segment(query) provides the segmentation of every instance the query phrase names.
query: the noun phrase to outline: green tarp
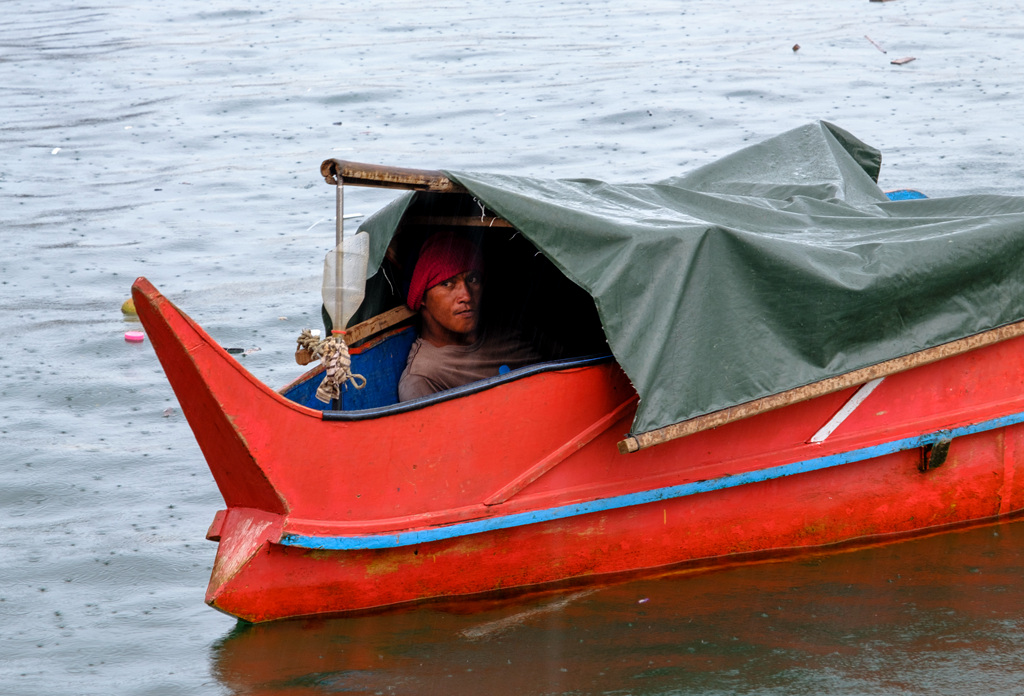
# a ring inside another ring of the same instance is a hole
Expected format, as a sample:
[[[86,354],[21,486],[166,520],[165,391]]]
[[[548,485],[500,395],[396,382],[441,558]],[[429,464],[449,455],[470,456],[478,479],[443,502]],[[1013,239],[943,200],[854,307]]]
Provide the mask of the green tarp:
[[[519,230],[567,276],[593,296],[610,346],[640,396],[633,435],[891,359],[1024,318],[1024,197],[978,196],[891,202],[876,184],[880,153],[834,125],[818,122],[788,132],[682,176],[648,184],[612,184],[594,180],[557,180],[461,172],[445,172]],[[363,226],[371,231],[377,264],[407,202],[400,200]]]

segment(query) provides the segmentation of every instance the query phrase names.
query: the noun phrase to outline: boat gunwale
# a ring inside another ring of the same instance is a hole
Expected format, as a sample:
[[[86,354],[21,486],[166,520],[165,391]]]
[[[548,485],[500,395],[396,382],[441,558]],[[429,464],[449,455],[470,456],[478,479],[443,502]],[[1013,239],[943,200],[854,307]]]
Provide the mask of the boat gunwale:
[[[512,370],[507,373],[469,383],[465,385],[412,400],[374,408],[347,411],[343,410],[325,410],[322,417],[324,421],[353,422],[372,419],[409,412],[440,403],[471,395],[514,381],[539,374],[585,368],[614,362],[614,357],[609,354],[602,354],[548,361],[537,363]],[[315,370],[309,372],[311,378],[318,374]],[[298,381],[292,383],[289,388],[296,386]]]

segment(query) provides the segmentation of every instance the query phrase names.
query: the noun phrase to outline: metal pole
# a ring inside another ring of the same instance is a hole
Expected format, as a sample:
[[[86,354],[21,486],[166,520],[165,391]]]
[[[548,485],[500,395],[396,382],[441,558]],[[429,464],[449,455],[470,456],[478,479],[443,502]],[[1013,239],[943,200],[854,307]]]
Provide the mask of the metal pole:
[[[339,172],[336,182],[336,232],[335,269],[334,321],[343,324],[342,311],[343,285],[344,275],[343,271],[344,261],[343,247],[344,231],[344,210],[343,179]],[[344,325],[332,325],[332,340],[343,341]],[[332,400],[331,409],[336,410],[341,410],[341,393],[338,397]]]
[[[336,226],[335,281],[334,315],[337,322],[342,322],[342,303],[344,274],[343,270],[344,258],[342,247],[344,236],[344,211],[343,178],[338,174],[336,181]],[[333,326],[332,328],[337,331],[343,330],[345,326]]]

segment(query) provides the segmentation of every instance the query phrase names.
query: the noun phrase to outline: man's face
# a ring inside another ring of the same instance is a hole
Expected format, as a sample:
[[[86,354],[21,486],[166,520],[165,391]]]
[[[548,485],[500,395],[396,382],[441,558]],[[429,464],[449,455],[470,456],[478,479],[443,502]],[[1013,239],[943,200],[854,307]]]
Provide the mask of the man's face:
[[[475,342],[479,319],[480,303],[482,292],[482,280],[478,271],[468,271],[456,275],[428,289],[425,294],[421,312],[423,337],[438,347],[451,344],[468,345]]]

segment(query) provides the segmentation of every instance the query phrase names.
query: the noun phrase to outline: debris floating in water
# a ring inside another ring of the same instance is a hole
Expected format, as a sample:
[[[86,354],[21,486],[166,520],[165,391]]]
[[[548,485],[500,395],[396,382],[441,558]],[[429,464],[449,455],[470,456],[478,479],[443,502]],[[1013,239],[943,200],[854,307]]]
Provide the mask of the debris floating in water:
[[[885,54],[888,52],[866,34],[865,38],[881,52]]]
[[[229,347],[224,349],[230,354],[237,355],[246,356],[261,350],[260,346],[246,349],[239,347]]]
[[[126,342],[136,343],[140,343],[144,341],[145,335],[142,331],[129,331],[124,334],[124,338]]]
[[[901,58],[895,59],[891,61],[891,64],[896,65],[904,65],[917,59],[914,57],[905,57]]]
[[[124,302],[121,307],[121,310],[123,314],[131,316],[137,316],[137,312],[134,303],[133,299],[130,298]]]

